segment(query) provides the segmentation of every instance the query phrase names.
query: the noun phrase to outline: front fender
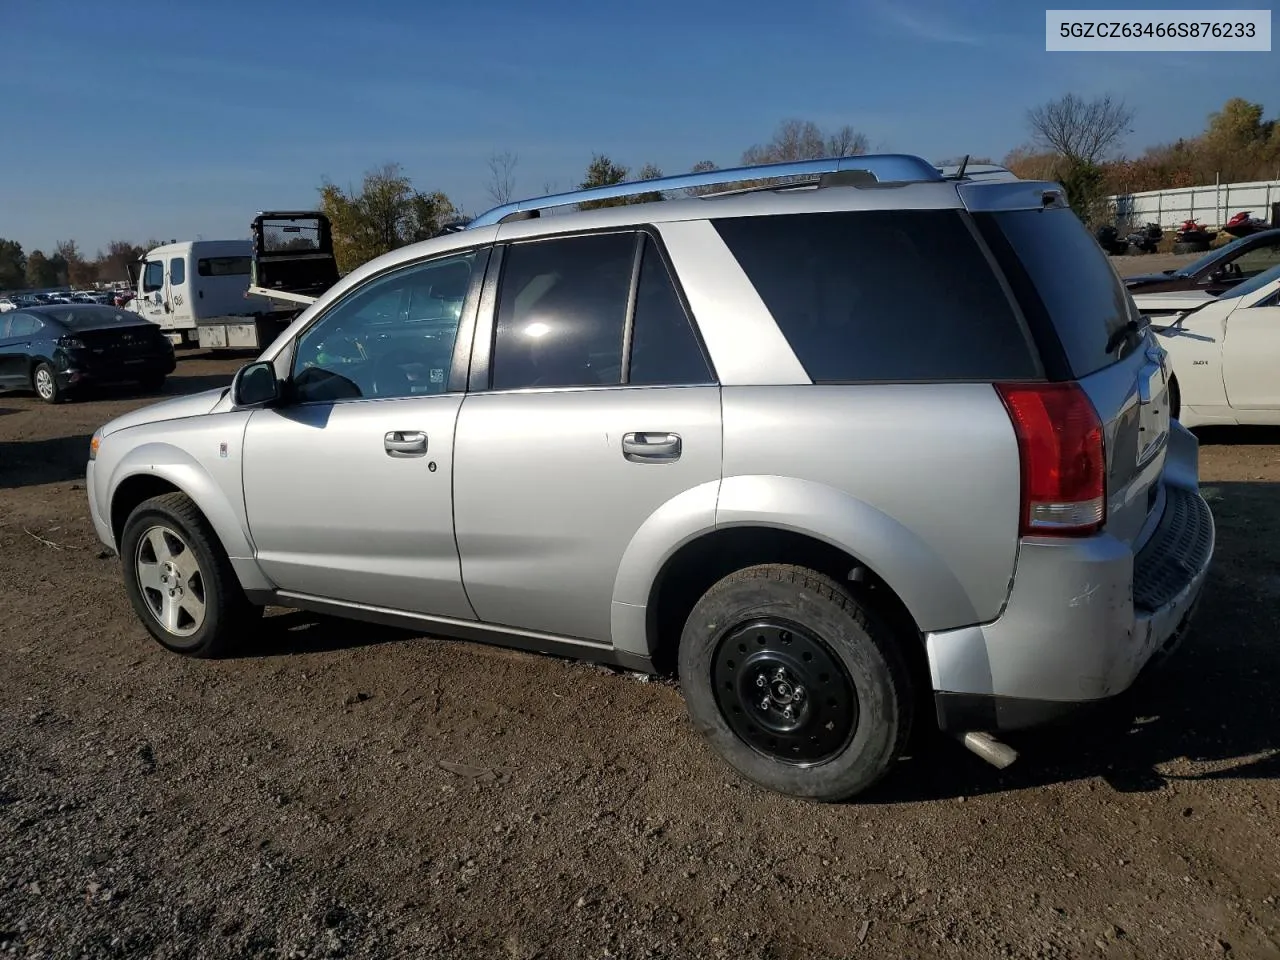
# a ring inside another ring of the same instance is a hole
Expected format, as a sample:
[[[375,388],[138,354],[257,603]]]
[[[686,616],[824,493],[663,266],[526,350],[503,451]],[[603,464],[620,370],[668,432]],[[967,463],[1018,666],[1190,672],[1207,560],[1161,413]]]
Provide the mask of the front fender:
[[[955,574],[923,539],[898,521],[865,502],[835,488],[815,482],[776,476],[736,476],[722,480],[716,516],[716,528],[753,525],[779,528],[809,536],[839,548],[874,571],[899,596],[922,631],[974,623],[980,619],[974,605]]]
[[[94,473],[105,478],[98,506],[104,518],[111,522],[113,502],[124,484],[134,477],[145,476],[165,481],[188,496],[208,520],[246,589],[269,589],[271,584],[257,569],[255,551],[244,510],[240,455],[247,412],[234,413],[185,421],[181,438],[154,438],[126,447],[121,443],[132,431],[124,431],[105,440],[100,449]],[[117,457],[112,454],[115,447],[123,449]]]

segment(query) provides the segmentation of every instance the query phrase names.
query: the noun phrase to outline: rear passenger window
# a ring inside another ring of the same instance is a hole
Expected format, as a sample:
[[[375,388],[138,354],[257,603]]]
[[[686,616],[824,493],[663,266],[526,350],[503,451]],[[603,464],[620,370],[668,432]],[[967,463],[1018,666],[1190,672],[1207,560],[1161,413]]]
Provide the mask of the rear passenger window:
[[[720,219],[713,223],[748,276],[809,376],[816,382],[1004,380],[1034,378],[1040,373],[1026,332],[991,265],[958,210],[899,210],[842,212]]]
[[[646,238],[641,265],[633,324],[628,383],[634,385],[693,385],[714,383],[701,347],[656,246],[651,238]]]
[[[622,382],[622,358],[624,330],[636,244],[634,232],[542,240],[515,244],[506,249],[500,287],[493,361],[492,389],[505,390],[538,387],[616,386]]]
[[[185,261],[181,258],[175,258],[170,260],[170,282],[174,285],[182,284],[185,279]]]

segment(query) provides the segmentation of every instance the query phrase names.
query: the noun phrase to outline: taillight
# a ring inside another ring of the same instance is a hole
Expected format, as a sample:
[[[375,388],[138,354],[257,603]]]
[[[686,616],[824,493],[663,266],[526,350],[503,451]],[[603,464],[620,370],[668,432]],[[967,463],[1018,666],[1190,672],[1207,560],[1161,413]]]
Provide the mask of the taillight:
[[[1018,442],[1021,470],[1020,536],[1079,536],[1096,532],[1105,523],[1105,456],[1102,424],[1090,400],[1077,383],[1020,383],[996,384],[996,388],[1009,413]]]
[[[72,350],[85,349],[85,345],[83,341],[73,336],[67,335],[63,335],[58,338],[56,342],[59,347]]]

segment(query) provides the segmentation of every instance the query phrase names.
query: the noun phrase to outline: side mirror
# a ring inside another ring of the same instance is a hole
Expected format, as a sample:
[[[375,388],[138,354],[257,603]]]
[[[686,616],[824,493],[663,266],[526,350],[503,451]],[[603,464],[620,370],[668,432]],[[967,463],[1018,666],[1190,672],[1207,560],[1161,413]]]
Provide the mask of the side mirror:
[[[241,368],[234,376],[231,387],[232,404],[237,408],[265,406],[281,399],[283,392],[282,385],[276,374],[274,364],[269,361],[256,361]]]

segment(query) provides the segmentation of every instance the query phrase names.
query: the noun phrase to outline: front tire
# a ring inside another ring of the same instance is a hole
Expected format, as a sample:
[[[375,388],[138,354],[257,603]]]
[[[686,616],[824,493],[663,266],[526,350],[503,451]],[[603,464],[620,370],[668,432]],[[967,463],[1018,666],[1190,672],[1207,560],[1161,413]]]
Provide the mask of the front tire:
[[[886,774],[901,754],[910,735],[914,700],[907,665],[893,632],[839,583],[815,571],[791,565],[760,565],[739,570],[716,583],[694,606],[682,634],[679,661],[681,683],[693,725],[739,773],[761,786],[790,796],[828,802],[847,799],[869,788]]]
[[[226,555],[210,526],[192,501],[182,493],[170,493],[144,501],[131,514],[124,527],[120,549],[127,593],[138,616],[156,641],[170,651],[198,658],[220,657],[230,651],[252,617],[262,611],[248,602]]]

